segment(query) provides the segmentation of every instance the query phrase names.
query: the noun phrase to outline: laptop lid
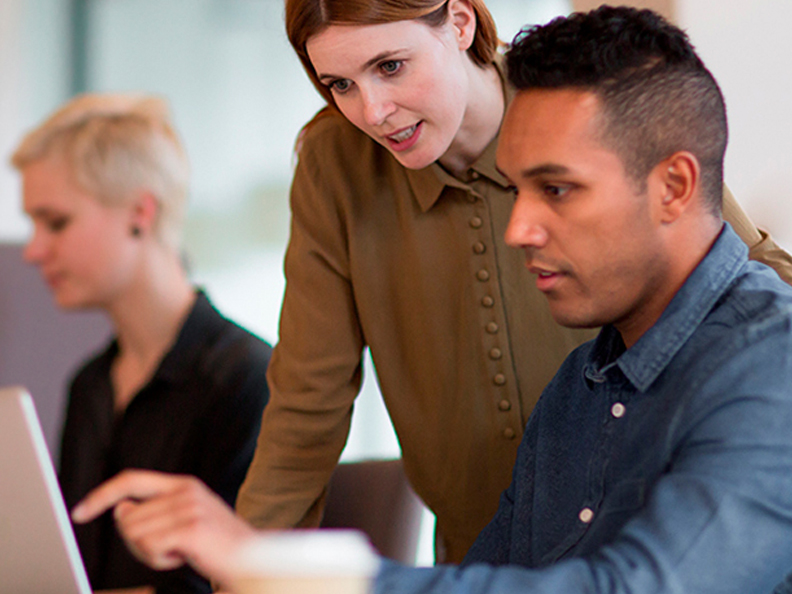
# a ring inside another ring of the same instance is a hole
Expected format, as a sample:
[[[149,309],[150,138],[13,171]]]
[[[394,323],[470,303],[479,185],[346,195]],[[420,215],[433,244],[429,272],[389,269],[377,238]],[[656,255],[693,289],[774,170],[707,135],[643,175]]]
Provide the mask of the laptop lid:
[[[31,396],[21,387],[0,388],[0,590],[6,592],[48,594],[90,594],[90,588],[70,522]]]

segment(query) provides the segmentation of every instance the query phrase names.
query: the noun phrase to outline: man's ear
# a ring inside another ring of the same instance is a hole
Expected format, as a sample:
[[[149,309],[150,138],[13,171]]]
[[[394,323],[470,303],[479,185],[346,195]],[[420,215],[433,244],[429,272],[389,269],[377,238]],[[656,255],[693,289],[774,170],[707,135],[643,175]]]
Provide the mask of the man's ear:
[[[691,153],[687,151],[679,151],[659,163],[651,173],[652,183],[657,192],[657,204],[659,215],[659,220],[663,223],[671,223],[675,221],[699,199],[701,169],[697,158]]]
[[[472,5],[469,0],[450,0],[448,4],[448,15],[449,21],[453,27],[457,43],[460,50],[467,51],[471,46],[475,38],[477,23],[476,13]]]

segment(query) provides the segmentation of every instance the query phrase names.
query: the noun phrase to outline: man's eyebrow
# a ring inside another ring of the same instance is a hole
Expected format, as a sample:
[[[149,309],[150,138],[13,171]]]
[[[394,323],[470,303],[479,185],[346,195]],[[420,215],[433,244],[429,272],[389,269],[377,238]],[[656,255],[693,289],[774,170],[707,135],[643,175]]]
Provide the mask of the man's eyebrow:
[[[393,50],[387,50],[380,53],[368,60],[363,65],[362,70],[366,70],[375,64],[381,61],[386,60],[403,51],[402,49],[397,49]],[[320,81],[327,79],[333,79],[344,78],[339,76],[331,74],[318,74],[317,76]]]
[[[564,175],[570,173],[570,169],[566,166],[549,163],[548,164],[544,164],[525,170],[521,171],[520,176],[524,179],[528,179],[545,175]]]
[[[570,173],[570,169],[562,165],[554,164],[544,164],[525,170],[520,173],[520,177],[523,179],[529,179],[545,175],[562,175]],[[508,175],[507,175],[496,165],[495,167],[496,171],[506,179],[511,181]]]

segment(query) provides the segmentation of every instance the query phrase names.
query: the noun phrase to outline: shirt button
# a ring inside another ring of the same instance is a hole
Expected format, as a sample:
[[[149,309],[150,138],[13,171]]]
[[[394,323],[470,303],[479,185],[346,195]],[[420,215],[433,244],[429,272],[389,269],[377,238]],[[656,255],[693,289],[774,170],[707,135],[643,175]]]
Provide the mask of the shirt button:
[[[488,308],[492,308],[494,305],[494,301],[493,297],[489,296],[486,296],[482,298],[481,302],[484,307]]]
[[[611,413],[615,418],[619,418],[623,417],[626,411],[626,407],[622,403],[618,402],[613,405],[611,409]]]
[[[500,360],[502,357],[502,351],[498,348],[492,348],[489,353],[490,358],[494,360]]]
[[[470,178],[473,180],[477,180],[480,178],[480,174],[476,171],[474,170],[470,172]]]
[[[514,439],[515,435],[515,431],[511,428],[508,428],[504,429],[503,434],[504,438],[509,439],[509,440]]]
[[[478,200],[477,199],[476,195],[472,194],[469,193],[467,196],[467,201],[472,204],[476,202]]]
[[[506,383],[506,379],[505,375],[501,374],[496,374],[493,379],[494,384],[500,386],[504,385]]]
[[[479,281],[484,282],[488,281],[490,277],[490,273],[486,270],[483,269],[478,271],[476,275]]]
[[[486,325],[486,331],[491,334],[496,334],[499,330],[499,326],[496,322],[491,322]]]
[[[498,406],[501,411],[509,411],[511,408],[511,403],[507,400],[504,399],[499,402]]]
[[[484,254],[486,251],[486,246],[483,242],[478,242],[473,245],[473,249],[474,253],[479,254]]]
[[[481,227],[482,227],[483,223],[482,219],[479,217],[474,217],[470,219],[469,223],[472,228],[477,229]]]
[[[587,524],[591,522],[594,516],[594,512],[590,508],[586,507],[580,511],[579,516],[580,521]]]

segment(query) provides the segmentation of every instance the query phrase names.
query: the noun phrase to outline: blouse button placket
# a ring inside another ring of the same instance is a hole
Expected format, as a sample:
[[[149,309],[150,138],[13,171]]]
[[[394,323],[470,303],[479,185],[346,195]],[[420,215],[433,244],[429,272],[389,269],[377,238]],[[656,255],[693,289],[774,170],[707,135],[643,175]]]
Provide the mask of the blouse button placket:
[[[505,388],[508,380],[501,367],[504,354],[495,341],[487,352],[490,364],[493,368],[492,385],[498,388]],[[474,256],[489,256],[488,237],[484,234],[478,234],[470,246]],[[494,264],[486,259],[476,261],[481,263],[475,273],[476,280],[483,285],[487,284],[492,281],[493,277],[488,268]],[[493,403],[501,413],[510,413],[513,408],[508,391],[504,392],[499,391],[502,395]],[[500,329],[499,323],[489,313],[490,321],[484,323],[484,331],[496,341],[499,337]],[[494,310],[496,303],[494,292],[487,292],[480,300],[481,306],[486,310]],[[475,213],[468,220],[469,227],[475,231],[483,231],[485,224],[483,217]],[[506,440],[513,440],[518,435],[513,427],[506,427],[501,429],[501,437]],[[474,193],[468,193],[468,202],[474,205],[483,204]],[[470,178],[476,181],[480,177],[476,172],[470,172]]]

